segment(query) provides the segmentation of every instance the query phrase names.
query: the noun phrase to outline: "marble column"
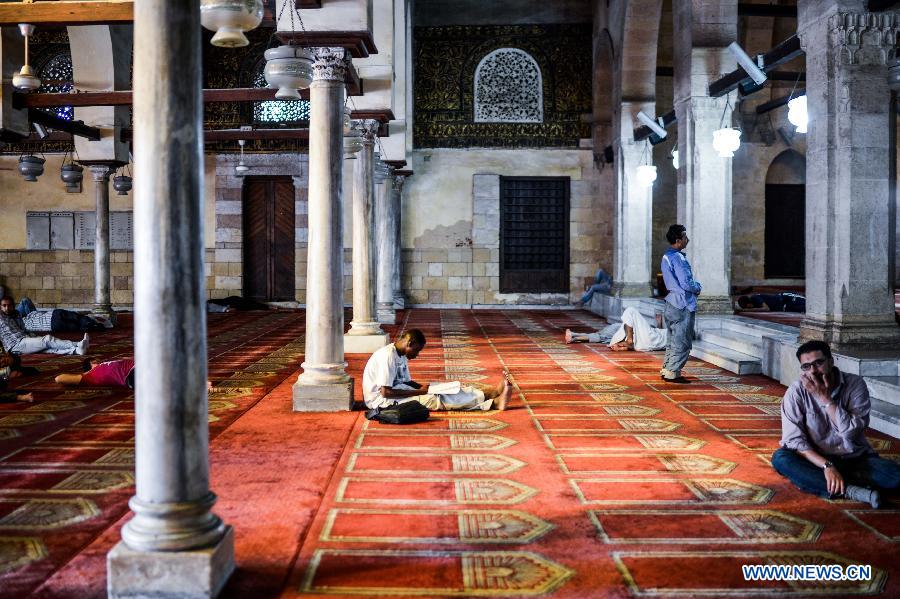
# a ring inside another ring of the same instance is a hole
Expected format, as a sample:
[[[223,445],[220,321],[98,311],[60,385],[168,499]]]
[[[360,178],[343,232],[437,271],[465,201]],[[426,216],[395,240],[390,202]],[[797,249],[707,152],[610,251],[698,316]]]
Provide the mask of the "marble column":
[[[703,292],[698,299],[698,312],[731,314],[733,310],[730,297],[732,208],[732,159],[720,157],[712,145],[713,131],[732,124],[732,109],[726,97],[715,98],[707,96],[708,83],[718,78],[721,70],[732,70],[730,55],[725,48],[692,48],[691,60],[695,66],[704,65],[704,72],[682,72],[676,68],[676,77],[688,77],[690,82],[675,86],[684,91],[683,95],[676,94],[675,107],[678,126],[678,147],[681,166],[677,172],[677,221],[686,227],[690,243],[685,253],[689,257],[695,277],[703,286]]]
[[[407,175],[400,175],[394,174],[391,189],[391,211],[393,216],[392,221],[393,227],[392,236],[396,244],[393,256],[392,273],[393,303],[394,309],[405,309],[405,298],[402,286],[402,230],[401,225],[402,203],[402,191]]]
[[[95,302],[92,314],[104,317],[115,323],[116,315],[111,306],[110,281],[110,224],[109,201],[109,182],[115,166],[103,164],[93,164],[89,166],[95,186],[95,222],[94,267]]]
[[[310,134],[309,145],[308,236],[305,359],[301,366],[303,370],[293,388],[293,410],[298,411],[333,411],[350,409],[353,401],[353,380],[347,375],[344,354],[342,199],[343,147],[342,127],[345,80],[349,67],[349,56],[343,48],[315,48],[312,83],[310,87]]]
[[[379,124],[377,120],[367,119],[355,123],[362,134],[362,147],[354,164],[352,217],[353,227],[352,267],[353,271],[353,316],[350,329],[344,336],[344,352],[369,354],[389,343],[389,337],[375,319],[375,275],[373,268],[375,261],[372,254],[373,242],[373,217],[379,184],[375,182],[373,170],[375,166],[373,159],[375,139]]]
[[[894,319],[893,270],[896,218],[892,152],[895,143],[886,62],[894,56],[894,40],[900,31],[900,15],[891,12],[868,13],[864,1],[834,0],[823,2],[799,2],[798,30],[807,61],[806,90],[809,116],[806,169],[806,315],[801,324],[801,339],[823,339],[837,349],[900,347],[900,329]]]
[[[376,178],[375,238],[377,266],[376,302],[377,318],[379,323],[396,324],[396,312],[394,306],[395,289],[394,284],[394,272],[399,240],[395,236],[395,225],[396,215],[394,208],[392,188],[394,169],[385,165],[385,174]]]
[[[210,510],[216,500],[209,483],[206,325],[203,232],[203,177],[202,64],[199,1],[136,0],[134,13],[135,47],[134,78],[135,222],[135,310],[136,406],[135,413],[136,495],[128,502],[135,516],[122,527],[122,540],[107,556],[109,597],[212,597],[218,594],[234,569],[234,531]]]
[[[647,141],[635,142],[633,138],[637,111],[652,115],[655,111],[655,102],[622,102],[620,116],[620,134],[615,146],[618,156],[615,161],[617,180],[614,249],[613,294],[619,297],[651,297],[651,269],[653,186],[645,187],[637,179],[637,166],[653,163],[652,149]]]

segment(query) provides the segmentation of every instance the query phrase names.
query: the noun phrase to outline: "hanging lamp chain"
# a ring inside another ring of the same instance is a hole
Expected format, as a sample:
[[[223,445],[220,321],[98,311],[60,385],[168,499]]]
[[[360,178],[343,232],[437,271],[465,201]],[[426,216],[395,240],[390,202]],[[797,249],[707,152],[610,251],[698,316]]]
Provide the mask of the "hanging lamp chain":
[[[724,122],[725,116],[729,108],[731,108],[730,97],[730,91],[726,96],[726,103],[723,109],[722,115],[720,119],[720,124],[719,129],[722,129],[724,126]]]
[[[294,4],[290,12],[290,29],[292,33],[296,33],[295,16],[297,21],[299,21],[300,28],[303,33],[306,33],[306,29],[303,21],[298,9],[292,0],[283,0],[278,14],[277,21],[281,21],[283,14],[289,3]]]

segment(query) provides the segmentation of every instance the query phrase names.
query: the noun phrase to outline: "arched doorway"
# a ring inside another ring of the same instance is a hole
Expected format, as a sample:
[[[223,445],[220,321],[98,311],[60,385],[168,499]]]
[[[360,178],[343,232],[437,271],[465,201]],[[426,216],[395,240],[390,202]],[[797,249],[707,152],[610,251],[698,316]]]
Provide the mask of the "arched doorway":
[[[805,278],[805,185],[806,163],[803,155],[793,150],[786,150],[777,156],[772,162],[766,174],[765,197],[765,251],[764,270],[766,278]]]

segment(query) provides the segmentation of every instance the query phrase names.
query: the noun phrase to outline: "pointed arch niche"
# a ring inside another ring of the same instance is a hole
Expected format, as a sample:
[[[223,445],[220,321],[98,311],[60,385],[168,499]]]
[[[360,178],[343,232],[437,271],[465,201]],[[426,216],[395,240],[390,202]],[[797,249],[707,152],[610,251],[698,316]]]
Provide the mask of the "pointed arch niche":
[[[542,123],[544,114],[543,107],[543,83],[540,68],[534,58],[525,51],[514,48],[499,48],[484,56],[475,70],[474,83],[474,122],[507,122]]]
[[[805,202],[806,160],[804,156],[795,150],[785,150],[772,161],[766,173],[765,198],[765,257],[764,266],[766,278],[805,278]]]

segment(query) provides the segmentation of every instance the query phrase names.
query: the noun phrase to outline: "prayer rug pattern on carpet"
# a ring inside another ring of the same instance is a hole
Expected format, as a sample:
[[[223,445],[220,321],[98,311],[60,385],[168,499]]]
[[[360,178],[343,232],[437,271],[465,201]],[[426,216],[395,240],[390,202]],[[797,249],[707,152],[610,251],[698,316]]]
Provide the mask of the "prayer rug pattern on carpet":
[[[38,367],[41,375],[22,380],[17,387],[34,392],[34,403],[0,404],[0,597],[24,597],[129,511],[127,502],[134,492],[134,393],[124,388],[65,388],[52,381],[59,372],[78,372],[83,357],[36,355],[24,357],[23,363]],[[299,312],[274,314],[248,313],[210,316],[208,330],[209,377],[217,389],[209,394],[210,438],[214,438],[290,373],[294,371],[303,353],[304,314]],[[124,315],[118,329],[93,334],[90,356],[108,359],[132,355],[130,315]]]
[[[616,353],[597,345],[564,345],[562,329],[603,323],[582,312],[413,310],[406,326],[423,329],[430,342],[410,367],[414,379],[424,382],[448,378],[493,385],[504,367],[513,375],[516,390],[508,412],[438,413],[426,424],[404,427],[358,422],[301,551],[284,596],[570,597],[693,596],[844,596],[900,593],[896,578],[897,512],[875,512],[849,502],[823,500],[800,493],[773,471],[767,460],[780,438],[779,403],[785,388],[763,376],[737,376],[693,359],[684,372],[696,381],[688,387],[663,383],[658,376],[662,354]],[[741,564],[872,564],[872,579],[858,582],[744,582]],[[872,440],[887,456],[897,460],[897,441],[872,431]]]

